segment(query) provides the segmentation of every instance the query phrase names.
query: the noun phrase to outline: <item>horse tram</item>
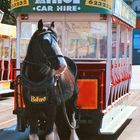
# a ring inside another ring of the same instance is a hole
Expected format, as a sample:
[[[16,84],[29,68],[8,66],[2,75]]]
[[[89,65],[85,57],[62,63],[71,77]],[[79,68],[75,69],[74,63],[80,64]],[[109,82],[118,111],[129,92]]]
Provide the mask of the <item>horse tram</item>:
[[[49,23],[53,21],[57,32],[57,37],[58,43],[64,55],[70,58],[75,62],[77,69],[77,75],[78,95],[76,103],[76,119],[78,123],[77,133],[87,133],[88,135],[103,134],[114,134],[119,129],[129,116],[136,108],[128,104],[128,99],[131,94],[130,90],[130,86],[132,70],[132,32],[135,27],[136,15],[132,9],[121,0],[65,0],[11,0],[11,11],[16,14],[17,20],[17,69],[20,70],[23,61],[26,55],[27,48],[30,39],[37,27],[37,22],[41,19],[43,20],[44,26],[48,27]],[[18,110],[26,109],[23,99],[18,99],[16,94],[19,94],[15,91],[15,107],[14,111],[20,119]],[[22,126],[19,120],[18,125]],[[17,75],[20,73],[18,70]]]
[[[16,68],[16,26],[9,25],[0,23],[0,96],[2,96],[4,94],[11,93],[9,94],[14,93],[14,90],[10,89],[10,83],[13,78],[12,77],[13,72],[12,74],[14,68]]]

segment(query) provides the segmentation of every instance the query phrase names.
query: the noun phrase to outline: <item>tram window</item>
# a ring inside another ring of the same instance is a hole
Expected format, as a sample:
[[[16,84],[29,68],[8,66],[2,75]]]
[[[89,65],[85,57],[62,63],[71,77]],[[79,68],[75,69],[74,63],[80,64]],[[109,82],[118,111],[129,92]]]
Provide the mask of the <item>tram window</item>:
[[[116,55],[117,51],[117,25],[118,24],[114,23],[112,25],[112,58],[116,58],[116,57],[117,53]]]
[[[29,45],[29,41],[32,35],[35,30],[35,26],[37,29],[37,24],[32,22],[22,22],[21,25],[21,33],[20,48],[20,54],[21,60],[23,60],[26,54],[28,43]]]
[[[73,58],[98,58],[98,59],[102,58],[106,58],[107,52],[107,23],[105,22],[67,22],[65,23],[66,33],[65,50],[65,54],[70,57]]]
[[[27,48],[29,43],[29,39],[21,39],[20,44],[20,54],[21,60],[23,60],[26,54]]]
[[[126,34],[125,30],[126,28],[122,26],[121,25],[121,29],[120,32],[121,30],[120,35],[120,42],[119,53],[119,57],[122,58],[124,57],[125,51],[125,42]]]
[[[131,36],[131,30],[128,30],[127,39],[127,45],[126,52],[126,56],[129,57],[130,52],[130,48]]]
[[[12,39],[11,43],[12,53],[12,59],[16,59],[16,39]]]
[[[37,24],[35,23],[28,22],[24,22],[22,23],[21,24],[21,38],[28,38],[29,39],[37,28]]]
[[[0,38],[0,61],[2,58],[2,48],[3,42]]]
[[[2,51],[3,56],[1,57],[6,58],[8,59],[10,56],[10,40],[8,39],[4,39],[3,42],[3,51],[2,49],[3,53]]]

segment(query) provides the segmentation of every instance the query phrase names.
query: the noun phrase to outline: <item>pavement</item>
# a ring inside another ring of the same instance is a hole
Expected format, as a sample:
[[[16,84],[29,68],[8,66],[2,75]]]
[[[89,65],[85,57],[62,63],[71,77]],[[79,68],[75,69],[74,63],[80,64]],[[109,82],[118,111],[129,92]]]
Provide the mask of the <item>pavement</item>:
[[[137,107],[137,109],[133,112],[129,118],[129,122],[122,132],[121,133],[117,140],[140,140],[140,66],[138,65],[136,65],[132,67],[132,78],[130,87],[132,94],[130,95],[129,104]]]
[[[132,77],[130,87],[131,90],[140,90],[140,65],[133,65],[132,68]]]
[[[23,134],[23,132],[19,132],[16,130],[16,126],[15,125],[4,129],[2,129],[0,131],[0,140],[28,140],[29,132],[29,131],[27,128],[26,130]]]

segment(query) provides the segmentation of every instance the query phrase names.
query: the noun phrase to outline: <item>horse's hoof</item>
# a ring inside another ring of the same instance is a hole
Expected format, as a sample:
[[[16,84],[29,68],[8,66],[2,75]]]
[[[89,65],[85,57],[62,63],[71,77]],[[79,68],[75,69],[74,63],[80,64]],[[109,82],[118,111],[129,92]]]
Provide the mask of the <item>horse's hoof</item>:
[[[29,140],[39,140],[39,138],[37,134],[30,134],[29,136]]]
[[[54,140],[54,132],[50,133],[49,135],[47,135],[45,140]]]

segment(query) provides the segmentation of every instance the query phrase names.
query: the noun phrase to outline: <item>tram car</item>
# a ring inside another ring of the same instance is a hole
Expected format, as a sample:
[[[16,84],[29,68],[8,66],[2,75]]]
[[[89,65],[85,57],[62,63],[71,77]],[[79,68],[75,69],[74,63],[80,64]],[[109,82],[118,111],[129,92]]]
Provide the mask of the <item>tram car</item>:
[[[12,89],[10,89],[10,82],[12,81],[13,77],[13,71],[16,67],[16,26],[4,24],[0,23],[0,96],[2,96],[4,94],[11,93],[9,94],[14,93],[14,90]]]
[[[131,94],[130,88],[132,69],[132,32],[135,27],[136,15],[132,9],[121,0],[71,0],[50,1],[30,0],[24,0],[24,2],[19,0],[11,0],[11,11],[16,14],[17,20],[17,69],[19,69],[26,54],[27,48],[30,38],[36,29],[38,20],[42,18],[46,27],[51,21],[55,21],[56,30],[58,34],[59,44],[64,55],[69,57],[76,62],[78,70],[77,80],[79,92],[77,102],[77,110],[80,114],[79,125],[79,132],[86,126],[92,133],[113,134],[119,129],[129,116],[136,108],[128,104],[128,99]],[[14,111],[18,118],[18,126],[20,123],[20,114],[22,110],[26,110],[22,96],[21,92],[15,89],[15,106]],[[17,75],[21,73],[18,70]],[[19,88],[20,90],[20,84],[18,84]]]

